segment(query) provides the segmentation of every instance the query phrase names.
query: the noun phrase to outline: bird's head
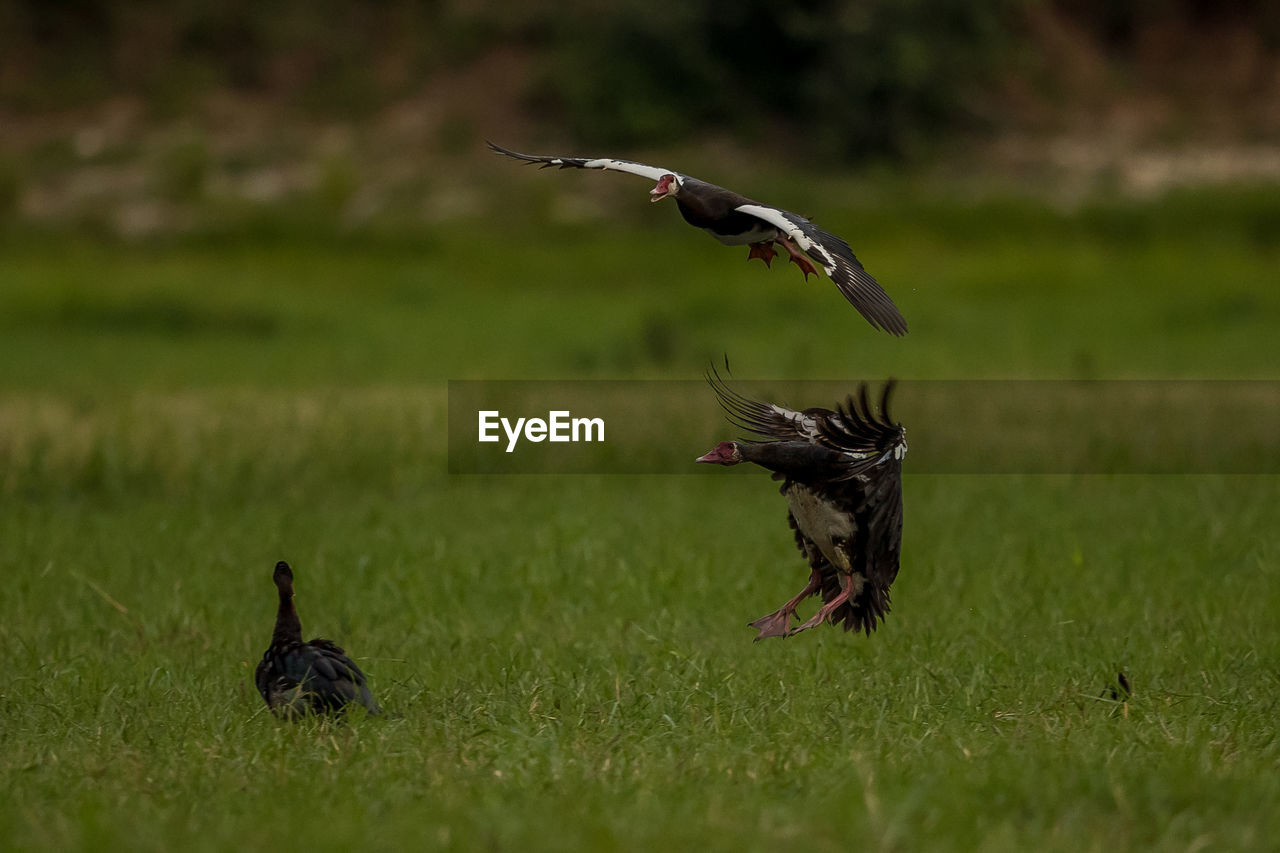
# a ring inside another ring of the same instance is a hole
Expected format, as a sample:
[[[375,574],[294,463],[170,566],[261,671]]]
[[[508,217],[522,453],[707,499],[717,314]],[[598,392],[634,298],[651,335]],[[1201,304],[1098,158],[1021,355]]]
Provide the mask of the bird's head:
[[[293,574],[291,568],[287,562],[283,561],[279,561],[275,567],[273,575],[273,580],[279,591],[286,594],[292,595]]]
[[[655,186],[650,192],[650,202],[657,202],[669,196],[675,196],[678,192],[680,188],[680,182],[676,175],[672,174],[665,174],[659,178]]]
[[[705,463],[711,463],[729,466],[744,462],[739,443],[732,441],[727,441],[719,444],[709,452],[697,458],[694,462]]]

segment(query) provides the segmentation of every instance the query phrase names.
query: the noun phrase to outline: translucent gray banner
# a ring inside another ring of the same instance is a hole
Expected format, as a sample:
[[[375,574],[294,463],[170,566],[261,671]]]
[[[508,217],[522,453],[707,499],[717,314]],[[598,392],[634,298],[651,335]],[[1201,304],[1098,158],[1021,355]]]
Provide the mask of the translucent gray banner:
[[[893,418],[905,426],[910,449],[904,464],[905,473],[1280,474],[1280,380],[1170,380],[1140,381],[939,380],[898,382],[890,407]],[[570,473],[609,474],[712,473],[692,460],[721,441],[751,436],[727,421],[710,386],[700,381],[449,381],[449,472],[455,474]],[[795,408],[834,407],[859,387],[859,380],[728,381],[732,388],[748,397]],[[883,380],[872,380],[874,401]]]

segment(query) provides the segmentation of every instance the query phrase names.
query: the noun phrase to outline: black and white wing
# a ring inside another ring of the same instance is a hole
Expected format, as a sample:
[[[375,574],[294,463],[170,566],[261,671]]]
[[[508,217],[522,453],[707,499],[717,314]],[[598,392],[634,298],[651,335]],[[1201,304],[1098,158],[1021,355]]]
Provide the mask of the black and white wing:
[[[495,152],[528,163],[540,163],[540,168],[557,167],[562,169],[571,168],[608,170],[624,172],[657,181],[665,175],[680,175],[677,172],[632,161],[608,158],[579,158],[529,155],[511,151],[488,141],[487,145]]]
[[[785,441],[802,441],[812,444],[820,442],[821,434],[818,419],[814,414],[795,410],[779,405],[751,399],[730,388],[713,367],[706,373],[706,378],[731,422],[743,429],[770,440]]]
[[[859,599],[861,607],[856,618],[846,622],[846,629],[862,627],[868,635],[889,611],[890,587],[899,572],[903,522],[902,459],[907,451],[904,428],[891,419],[887,406],[895,383],[887,382],[881,395],[878,412],[872,409],[866,383],[861,386],[856,398],[850,397],[840,408],[840,417],[823,425],[826,439],[840,445],[870,453],[864,462],[849,466],[857,476],[847,478],[839,499],[856,520],[861,541],[857,550],[860,568],[868,580]]]
[[[901,424],[894,422],[889,412],[889,404],[896,382],[891,379],[884,384],[877,410],[871,407],[867,382],[861,384],[856,398],[851,396],[838,407],[838,416],[818,421],[820,443],[865,460],[850,469],[853,474],[863,474],[877,467],[886,466],[896,471],[908,449],[904,429]]]
[[[884,608],[881,612],[881,619],[888,606],[888,589],[898,574],[900,564],[903,517],[901,458],[907,447],[903,439],[893,451],[882,457],[880,462],[866,471],[863,510],[866,519],[867,553],[867,574],[872,586],[882,591]]]
[[[879,284],[865,269],[842,238],[825,231],[803,217],[777,208],[753,203],[738,206],[736,210],[758,218],[778,228],[812,259],[821,265],[849,302],[874,326],[895,335],[905,335],[907,331],[906,321],[888,295]]]
[[[852,476],[889,459],[900,460],[907,452],[905,429],[893,421],[888,407],[896,381],[888,380],[881,393],[878,410],[870,405],[868,384],[861,383],[856,398],[852,395],[834,411],[816,408],[797,411],[784,406],[751,399],[729,387],[713,366],[705,376],[732,423],[771,441],[800,441],[822,446],[845,454],[856,462],[849,467],[848,476]]]
[[[883,621],[890,607],[890,586],[898,575],[900,567],[903,517],[901,462],[893,458],[888,463],[868,473],[866,485],[859,490],[861,499],[854,513],[860,520],[860,534],[864,539],[862,551],[865,561],[861,567],[868,581],[860,599],[862,606],[862,626],[869,635],[879,621]],[[846,629],[859,627],[855,622],[846,625]]]

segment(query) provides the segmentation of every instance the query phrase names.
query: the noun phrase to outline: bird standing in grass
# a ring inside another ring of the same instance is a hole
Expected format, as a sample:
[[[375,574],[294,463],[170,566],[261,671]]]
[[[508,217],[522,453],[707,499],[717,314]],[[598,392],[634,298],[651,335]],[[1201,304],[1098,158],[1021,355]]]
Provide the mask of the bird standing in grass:
[[[904,427],[892,421],[887,408],[894,383],[890,380],[882,391],[878,413],[871,408],[866,383],[836,411],[814,408],[798,411],[749,399],[730,389],[714,372],[707,377],[732,422],[764,438],[757,441],[725,441],[695,461],[733,466],[748,461],[772,471],[788,504],[788,517],[798,547],[812,569],[806,586],[780,609],[749,624],[759,630],[756,640],[793,635],[826,622],[870,634],[889,609],[889,588],[898,574],[903,516],[900,463],[907,450]],[[792,628],[791,619],[801,601],[819,592],[824,603],[810,619]]]
[[[279,561],[272,576],[278,593],[278,612],[271,643],[255,671],[256,686],[271,710],[280,716],[292,718],[310,713],[320,714],[341,711],[350,703],[362,704],[372,715],[381,712],[366,684],[365,675],[343,650],[331,641],[318,638],[303,642],[300,619],[293,602],[293,574],[288,562]]]
[[[748,259],[759,258],[769,266],[776,253],[774,246],[781,246],[806,277],[818,272],[811,260],[818,263],[850,302],[872,326],[898,336],[907,334],[907,323],[884,289],[862,266],[845,240],[818,227],[807,219],[783,209],[761,204],[730,190],[670,170],[621,159],[559,157],[521,154],[487,143],[494,152],[543,167],[576,168],[621,171],[657,181],[650,193],[651,203],[673,197],[684,219],[726,245],[750,245]]]

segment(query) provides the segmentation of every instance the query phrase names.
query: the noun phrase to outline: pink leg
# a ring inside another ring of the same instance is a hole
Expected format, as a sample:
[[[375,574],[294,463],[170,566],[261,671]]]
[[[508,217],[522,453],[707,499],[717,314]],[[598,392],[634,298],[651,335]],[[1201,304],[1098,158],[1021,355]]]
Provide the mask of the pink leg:
[[[763,260],[767,266],[771,266],[771,260],[776,256],[776,252],[772,247],[771,243],[767,242],[751,243],[748,260],[756,258]]]
[[[807,621],[789,632],[789,636],[819,625],[826,621],[836,609],[848,602],[853,590],[853,577],[851,573],[842,573],[841,577],[842,581],[841,590],[835,597],[825,604]]]
[[[774,241],[781,245],[788,252],[790,256],[789,260],[799,266],[804,274],[806,281],[810,274],[817,274],[817,269],[804,254],[801,249],[797,246],[789,239],[784,237]]]
[[[786,636],[789,630],[791,617],[795,609],[804,599],[818,591],[821,578],[819,573],[816,569],[811,571],[810,579],[804,589],[781,608],[768,616],[753,621],[748,625],[760,629],[755,641],[774,636]]]

